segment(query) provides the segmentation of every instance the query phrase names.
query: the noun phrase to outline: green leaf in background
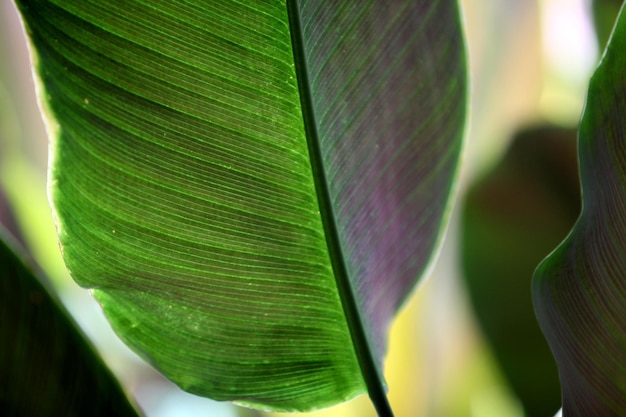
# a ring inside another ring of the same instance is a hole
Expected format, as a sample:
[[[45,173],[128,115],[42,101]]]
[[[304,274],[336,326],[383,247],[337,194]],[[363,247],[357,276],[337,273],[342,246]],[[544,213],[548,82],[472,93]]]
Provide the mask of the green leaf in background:
[[[622,8],[606,51],[590,83],[586,104],[579,131],[579,160],[583,199],[582,214],[568,237],[537,269],[533,283],[533,298],[538,319],[557,361],[563,396],[563,416],[626,416],[626,216],[626,55],[626,17]]]
[[[580,210],[580,197],[576,153],[576,130],[542,126],[521,131],[514,138],[511,146],[499,164],[468,190],[464,202],[462,228],[462,262],[465,281],[476,316],[500,366],[510,385],[522,404],[527,417],[542,417],[554,415],[561,406],[561,394],[556,364],[535,317],[531,299],[531,277],[536,266],[562,239],[574,223]]]
[[[66,312],[41,284],[26,264],[16,255],[14,245],[8,245],[7,232],[0,226],[0,337],[0,415],[7,416],[125,416],[138,416],[126,398],[118,383]]]
[[[600,48],[603,49],[606,45],[615,21],[623,2],[622,0],[593,0],[592,5],[594,24]]]
[[[389,323],[425,269],[442,234],[457,169],[465,115],[466,78],[464,52],[456,1],[152,1],[18,1],[34,49],[53,134],[50,185],[65,262],[77,283],[91,288],[120,337],[185,390],[220,400],[278,410],[307,410],[331,405],[368,391],[380,413],[388,413],[381,377]]]

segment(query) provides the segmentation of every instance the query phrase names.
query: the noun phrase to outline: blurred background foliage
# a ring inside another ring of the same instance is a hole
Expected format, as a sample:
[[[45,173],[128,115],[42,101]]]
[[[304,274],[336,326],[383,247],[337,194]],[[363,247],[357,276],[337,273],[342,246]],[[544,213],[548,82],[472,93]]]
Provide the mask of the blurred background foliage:
[[[472,185],[466,194],[462,216],[462,270],[471,303],[482,330],[513,392],[524,406],[527,416],[551,416],[560,406],[560,388],[556,366],[548,346],[536,322],[529,294],[529,278],[540,261],[559,244],[567,234],[577,217],[580,209],[580,197],[576,158],[576,129],[550,126],[522,130],[514,138],[506,154],[490,172]]]
[[[530,277],[537,263],[563,239],[579,212],[579,187],[576,175],[575,132],[589,77],[608,38],[621,0],[488,0],[482,1],[462,0],[472,83],[468,137],[456,205],[443,249],[429,275],[399,315],[392,328],[386,370],[390,401],[397,416],[470,417],[527,417],[555,415],[560,403],[556,368],[534,318],[530,296]],[[61,261],[46,195],[47,138],[37,106],[26,44],[12,1],[0,1],[0,220],[28,249],[51,280],[60,297],[126,389],[150,417],[195,416],[280,416],[280,413],[262,413],[204,399],[181,392],[130,351],[113,334],[94,301],[69,278]],[[348,403],[306,415],[324,417],[374,416],[368,398],[362,397]]]
[[[50,283],[34,274],[28,258],[19,248],[20,243],[13,240],[4,227],[0,225],[0,334],[3,343],[0,350],[0,412],[4,416],[47,416],[56,415],[68,417],[78,417],[88,415],[96,417],[137,417],[134,405],[123,397],[122,387],[96,352],[75,326],[50,290]]]

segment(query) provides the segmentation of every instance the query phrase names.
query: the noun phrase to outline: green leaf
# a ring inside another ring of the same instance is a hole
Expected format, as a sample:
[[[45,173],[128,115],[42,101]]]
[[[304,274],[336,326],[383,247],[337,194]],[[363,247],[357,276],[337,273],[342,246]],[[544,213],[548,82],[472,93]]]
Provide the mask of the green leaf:
[[[590,83],[587,100],[579,131],[579,160],[583,199],[582,213],[567,239],[537,268],[533,284],[533,296],[536,314],[557,361],[563,396],[563,416],[626,416],[626,292],[624,281],[626,274],[626,225],[624,221],[626,209],[626,66],[626,17],[622,8],[613,33],[603,57]]]
[[[523,130],[516,135],[511,146],[498,165],[471,187],[465,197],[462,220],[462,263],[465,281],[476,317],[509,384],[521,402],[527,417],[542,417],[554,415],[561,405],[560,388],[556,364],[535,317],[531,299],[531,279],[533,271],[545,255],[559,243],[574,223],[580,210],[580,197],[576,153],[576,130],[542,126]]]
[[[53,298],[35,276],[32,271],[16,253],[15,245],[9,245],[6,232],[0,225],[0,317],[0,339],[2,343],[0,350],[0,413],[4,416],[42,416],[51,415],[74,416],[137,416],[136,412],[129,403],[119,385],[98,355],[57,300]]]
[[[623,2],[622,0],[592,0],[592,7],[595,29],[598,40],[598,45],[603,49],[606,45],[611,33],[612,28]]]
[[[382,366],[389,323],[425,269],[441,237],[460,152],[465,109],[465,62],[456,1],[375,1],[50,1],[20,0],[19,5],[38,57],[38,68],[54,130],[50,184],[65,261],[76,282],[91,289],[121,338],[185,390],[211,398],[278,410],[306,410],[328,406],[368,391],[381,413],[389,412],[382,386]]]

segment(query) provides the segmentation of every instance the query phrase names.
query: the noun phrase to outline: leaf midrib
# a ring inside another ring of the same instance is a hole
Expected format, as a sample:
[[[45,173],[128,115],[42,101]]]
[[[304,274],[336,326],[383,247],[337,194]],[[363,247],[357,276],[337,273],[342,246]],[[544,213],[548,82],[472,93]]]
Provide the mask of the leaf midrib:
[[[298,7],[296,0],[287,0],[287,8],[292,46],[302,114],[315,189],[326,242],[333,273],[349,331],[359,366],[371,400],[380,417],[393,415],[381,382],[382,378],[376,365],[353,292],[350,284],[331,201],[328,183],[323,165],[322,154],[313,105],[311,86],[308,77],[302,30]]]

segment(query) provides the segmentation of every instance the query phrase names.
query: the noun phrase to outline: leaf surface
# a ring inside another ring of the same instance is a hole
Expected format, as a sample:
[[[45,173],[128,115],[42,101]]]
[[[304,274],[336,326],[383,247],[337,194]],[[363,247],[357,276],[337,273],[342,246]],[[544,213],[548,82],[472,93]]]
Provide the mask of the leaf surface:
[[[87,415],[102,416],[137,416],[118,383],[61,305],[48,292],[7,238],[8,232],[0,226],[0,361],[0,414],[8,416],[37,416],[48,415],[81,416]]]
[[[50,186],[66,265],[78,283],[92,289],[119,336],[182,388],[197,394],[276,410],[305,410],[331,405],[367,391],[378,397],[389,322],[423,272],[440,237],[455,176],[465,116],[465,63],[456,2],[270,1],[18,1],[38,57],[38,70],[45,89],[44,99],[57,127],[52,143]]]
[[[626,18],[622,9],[604,55],[590,83],[586,104],[579,130],[579,160],[583,199],[582,213],[567,239],[538,267],[533,280],[533,298],[538,319],[557,361],[562,388],[564,416],[626,416],[626,271],[626,157],[626,57],[623,52],[626,47]]]

